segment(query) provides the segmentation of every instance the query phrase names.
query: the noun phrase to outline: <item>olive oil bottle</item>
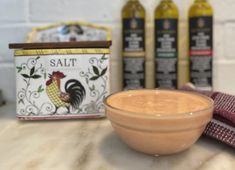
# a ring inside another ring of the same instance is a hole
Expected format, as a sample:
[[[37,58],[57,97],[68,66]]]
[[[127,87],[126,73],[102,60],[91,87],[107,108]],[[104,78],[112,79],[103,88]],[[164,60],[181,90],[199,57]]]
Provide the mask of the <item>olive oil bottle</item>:
[[[177,6],[176,6],[172,0],[161,0],[160,4],[156,7],[155,12],[155,68],[155,83],[156,87],[161,88],[166,88],[173,89],[177,88],[178,80],[178,19],[179,15]]]
[[[130,89],[137,89],[144,88],[145,86],[145,10],[138,0],[128,0],[127,4],[123,7],[122,12],[122,24],[123,30],[122,28],[123,40],[123,87],[125,90]]]
[[[213,82],[212,78],[213,72],[213,10],[209,3],[205,0],[195,0],[194,4],[191,7],[189,11],[189,49],[190,71],[190,80],[198,89],[205,90],[212,90]]]

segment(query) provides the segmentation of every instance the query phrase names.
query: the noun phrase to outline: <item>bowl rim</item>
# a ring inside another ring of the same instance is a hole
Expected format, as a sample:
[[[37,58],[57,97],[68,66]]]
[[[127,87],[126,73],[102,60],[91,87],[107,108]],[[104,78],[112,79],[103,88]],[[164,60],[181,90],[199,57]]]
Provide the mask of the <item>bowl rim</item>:
[[[132,117],[152,118],[160,119],[163,118],[180,118],[188,116],[190,116],[190,117],[199,115],[199,113],[203,113],[209,110],[214,109],[214,100],[207,96],[196,92],[189,91],[183,90],[165,89],[138,89],[134,90],[128,90],[124,91],[116,92],[107,96],[104,101],[104,104],[106,108],[110,108],[114,110],[118,111],[123,115],[129,116]],[[209,102],[209,106],[203,109],[198,110],[191,112],[184,112],[176,114],[172,113],[170,114],[158,113],[154,115],[148,114],[143,114],[141,113],[128,111],[118,108],[112,106],[107,102],[109,98],[115,95],[122,93],[130,92],[132,91],[161,91],[174,92],[187,94],[196,96],[205,99]]]

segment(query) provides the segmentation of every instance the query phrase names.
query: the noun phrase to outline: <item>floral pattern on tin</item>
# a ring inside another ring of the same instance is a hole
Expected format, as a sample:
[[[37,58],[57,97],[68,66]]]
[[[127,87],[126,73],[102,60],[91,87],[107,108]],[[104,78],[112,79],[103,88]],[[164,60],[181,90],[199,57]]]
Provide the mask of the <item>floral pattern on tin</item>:
[[[47,78],[46,77],[46,73],[45,68],[41,65],[43,64],[37,64],[40,58],[39,56],[35,58],[29,58],[26,63],[22,63],[21,65],[16,67],[17,71],[17,73],[21,75],[22,80],[25,84],[25,85],[22,89],[18,91],[17,96],[17,100],[18,104],[23,104],[25,107],[19,111],[21,115],[31,116],[44,114],[41,112],[44,111],[51,112],[53,108],[50,102],[45,102],[40,105],[37,104],[37,101],[45,90],[42,84],[39,84],[37,88],[33,89],[30,88],[32,80],[43,79]]]
[[[66,81],[62,79],[69,73],[61,71],[55,71],[48,73],[46,69],[42,63],[40,56],[30,58],[15,67],[20,81],[24,82],[18,90],[17,93],[17,103],[21,106],[19,112],[18,110],[18,115],[23,116],[43,116],[66,115],[98,114],[103,113],[105,110],[103,102],[105,98],[109,93],[108,80],[108,66],[106,60],[108,60],[105,54],[100,57],[90,57],[88,63],[89,61],[89,66],[86,71],[80,71],[76,77],[73,77]],[[52,77],[57,78],[59,82],[55,82],[52,86]],[[57,110],[63,108],[63,107],[67,110],[62,113]],[[84,102],[86,97],[93,99],[88,102]],[[55,97],[60,99],[59,103],[52,99]],[[57,85],[57,83],[64,84],[63,86]],[[56,88],[56,91],[50,90]],[[75,89],[81,89],[81,91],[77,90]],[[71,96],[73,98],[71,101]]]

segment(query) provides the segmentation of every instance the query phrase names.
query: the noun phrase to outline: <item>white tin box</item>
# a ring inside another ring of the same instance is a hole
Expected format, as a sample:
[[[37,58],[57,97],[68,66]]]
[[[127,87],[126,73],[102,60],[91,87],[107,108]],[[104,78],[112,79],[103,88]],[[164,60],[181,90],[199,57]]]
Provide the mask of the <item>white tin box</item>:
[[[64,119],[89,118],[97,118],[106,116],[103,101],[110,93],[110,84],[109,80],[110,76],[109,66],[110,56],[110,49],[111,41],[93,41],[91,42],[47,43],[36,43],[14,44],[10,44],[9,47],[15,49],[16,87],[17,118],[24,120]]]

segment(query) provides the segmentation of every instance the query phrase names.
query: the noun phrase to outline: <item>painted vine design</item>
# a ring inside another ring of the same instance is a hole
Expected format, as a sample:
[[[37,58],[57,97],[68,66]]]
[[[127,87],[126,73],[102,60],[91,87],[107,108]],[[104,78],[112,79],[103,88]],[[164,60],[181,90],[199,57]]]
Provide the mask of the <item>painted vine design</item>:
[[[25,87],[24,87],[17,93],[18,104],[21,104],[26,105],[25,108],[20,110],[20,114],[29,116],[32,115],[41,115],[43,110],[46,110],[48,113],[52,111],[53,107],[50,102],[46,102],[40,105],[36,104],[36,100],[41,96],[41,94],[44,90],[43,85],[39,85],[36,89],[32,90],[30,89],[31,87],[31,81],[34,80],[43,78],[46,79],[46,72],[45,68],[43,68],[42,64],[38,64],[38,60],[40,59],[39,55],[38,57],[28,59],[26,63],[22,63],[21,65],[17,66],[16,65],[17,73],[21,75],[22,78],[25,83]]]
[[[104,111],[104,106],[103,102],[105,98],[108,93],[107,88],[107,80],[108,78],[106,74],[107,70],[108,69],[106,63],[105,65],[106,67],[103,66],[103,64],[108,58],[104,54],[101,58],[93,57],[89,59],[89,62],[92,66],[92,68],[88,68],[88,71],[86,72],[80,72],[80,76],[85,78],[87,86],[89,87],[90,93],[89,95],[96,99],[87,104],[83,105],[81,108],[77,113],[99,113]],[[94,83],[94,82],[98,80],[101,80],[102,82],[100,86],[102,88],[97,88]]]

